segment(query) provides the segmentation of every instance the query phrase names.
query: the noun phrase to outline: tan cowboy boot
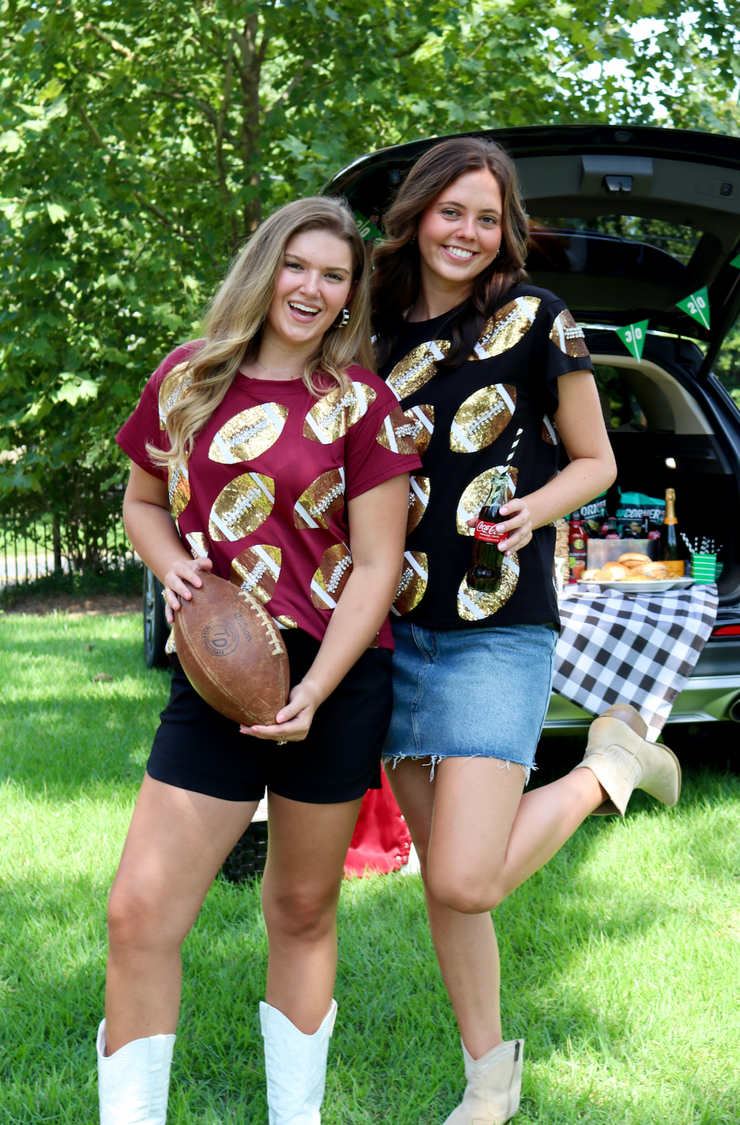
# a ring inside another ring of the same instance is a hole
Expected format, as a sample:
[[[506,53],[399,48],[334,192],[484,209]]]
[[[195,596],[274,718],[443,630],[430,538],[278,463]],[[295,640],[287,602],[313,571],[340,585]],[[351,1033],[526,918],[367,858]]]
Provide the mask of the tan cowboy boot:
[[[627,704],[616,704],[599,716],[591,725],[584,760],[574,768],[590,768],[611,799],[595,809],[593,815],[604,815],[616,813],[623,816],[633,790],[638,787],[669,807],[678,804],[681,788],[681,769],[677,758],[667,746],[646,742],[647,726],[635,708]]]
[[[444,1125],[502,1125],[510,1120],[518,1111],[520,1099],[524,1040],[518,1039],[500,1044],[478,1060],[474,1061],[462,1043],[467,1084],[462,1102],[445,1121]]]

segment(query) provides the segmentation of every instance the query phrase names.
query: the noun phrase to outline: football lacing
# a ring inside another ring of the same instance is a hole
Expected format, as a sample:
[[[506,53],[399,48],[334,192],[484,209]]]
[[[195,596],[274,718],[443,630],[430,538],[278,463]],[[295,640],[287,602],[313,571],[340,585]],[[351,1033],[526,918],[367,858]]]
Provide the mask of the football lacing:
[[[335,592],[345,572],[352,564],[351,556],[346,556],[334,565],[330,581],[327,585],[327,592],[331,593]]]

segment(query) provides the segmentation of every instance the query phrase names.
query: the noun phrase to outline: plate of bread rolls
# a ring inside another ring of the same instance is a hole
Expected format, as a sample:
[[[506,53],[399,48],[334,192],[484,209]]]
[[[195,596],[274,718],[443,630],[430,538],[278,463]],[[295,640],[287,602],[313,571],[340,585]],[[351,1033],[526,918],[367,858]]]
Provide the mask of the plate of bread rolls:
[[[637,552],[629,552],[620,556],[616,562],[607,562],[603,567],[584,570],[578,584],[598,584],[603,587],[632,592],[643,590],[658,592],[679,587],[686,587],[692,584],[693,579],[669,575],[668,567],[662,562],[651,560],[647,555]]]

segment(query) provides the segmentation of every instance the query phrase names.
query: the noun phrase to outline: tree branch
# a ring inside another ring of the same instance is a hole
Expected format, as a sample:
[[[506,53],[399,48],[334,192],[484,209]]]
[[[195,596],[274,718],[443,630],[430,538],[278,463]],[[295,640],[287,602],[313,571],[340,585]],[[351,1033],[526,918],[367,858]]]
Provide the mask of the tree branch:
[[[174,224],[163,210],[149,200],[139,191],[132,189],[131,194],[137,202],[166,228],[170,230],[190,245],[197,248],[204,249],[213,263],[218,264],[215,257],[208,248],[199,244],[195,238]]]
[[[313,63],[304,59],[295,75],[286,88],[276,97],[271,106],[264,109],[263,122],[263,127],[266,125],[272,115],[278,107],[287,101],[294,90],[299,84],[303,78],[306,72],[312,68]]]
[[[83,28],[90,33],[100,41],[107,45],[113,50],[124,57],[129,62],[135,61],[136,56],[126,47],[92,23],[86,23]]]
[[[95,127],[88,117],[83,108],[75,99],[73,104],[83,124],[89,133],[97,147],[102,148],[106,153],[110,151],[108,147],[103,140]]]
[[[185,103],[191,103],[199,108],[211,124],[218,129],[220,114],[204,100],[182,91],[169,91],[161,89],[150,89],[149,93]],[[222,131],[223,138],[230,144],[238,145],[238,139],[224,127]]]

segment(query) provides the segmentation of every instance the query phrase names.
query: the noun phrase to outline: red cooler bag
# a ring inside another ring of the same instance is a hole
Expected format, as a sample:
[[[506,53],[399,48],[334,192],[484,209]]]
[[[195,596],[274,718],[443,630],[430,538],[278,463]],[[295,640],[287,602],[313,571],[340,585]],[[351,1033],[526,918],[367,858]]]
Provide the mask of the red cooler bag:
[[[411,846],[411,836],[397,804],[384,771],[381,766],[382,790],[368,790],[363,801],[345,863],[344,873],[346,878],[379,873],[386,874],[400,869],[407,863]]]

